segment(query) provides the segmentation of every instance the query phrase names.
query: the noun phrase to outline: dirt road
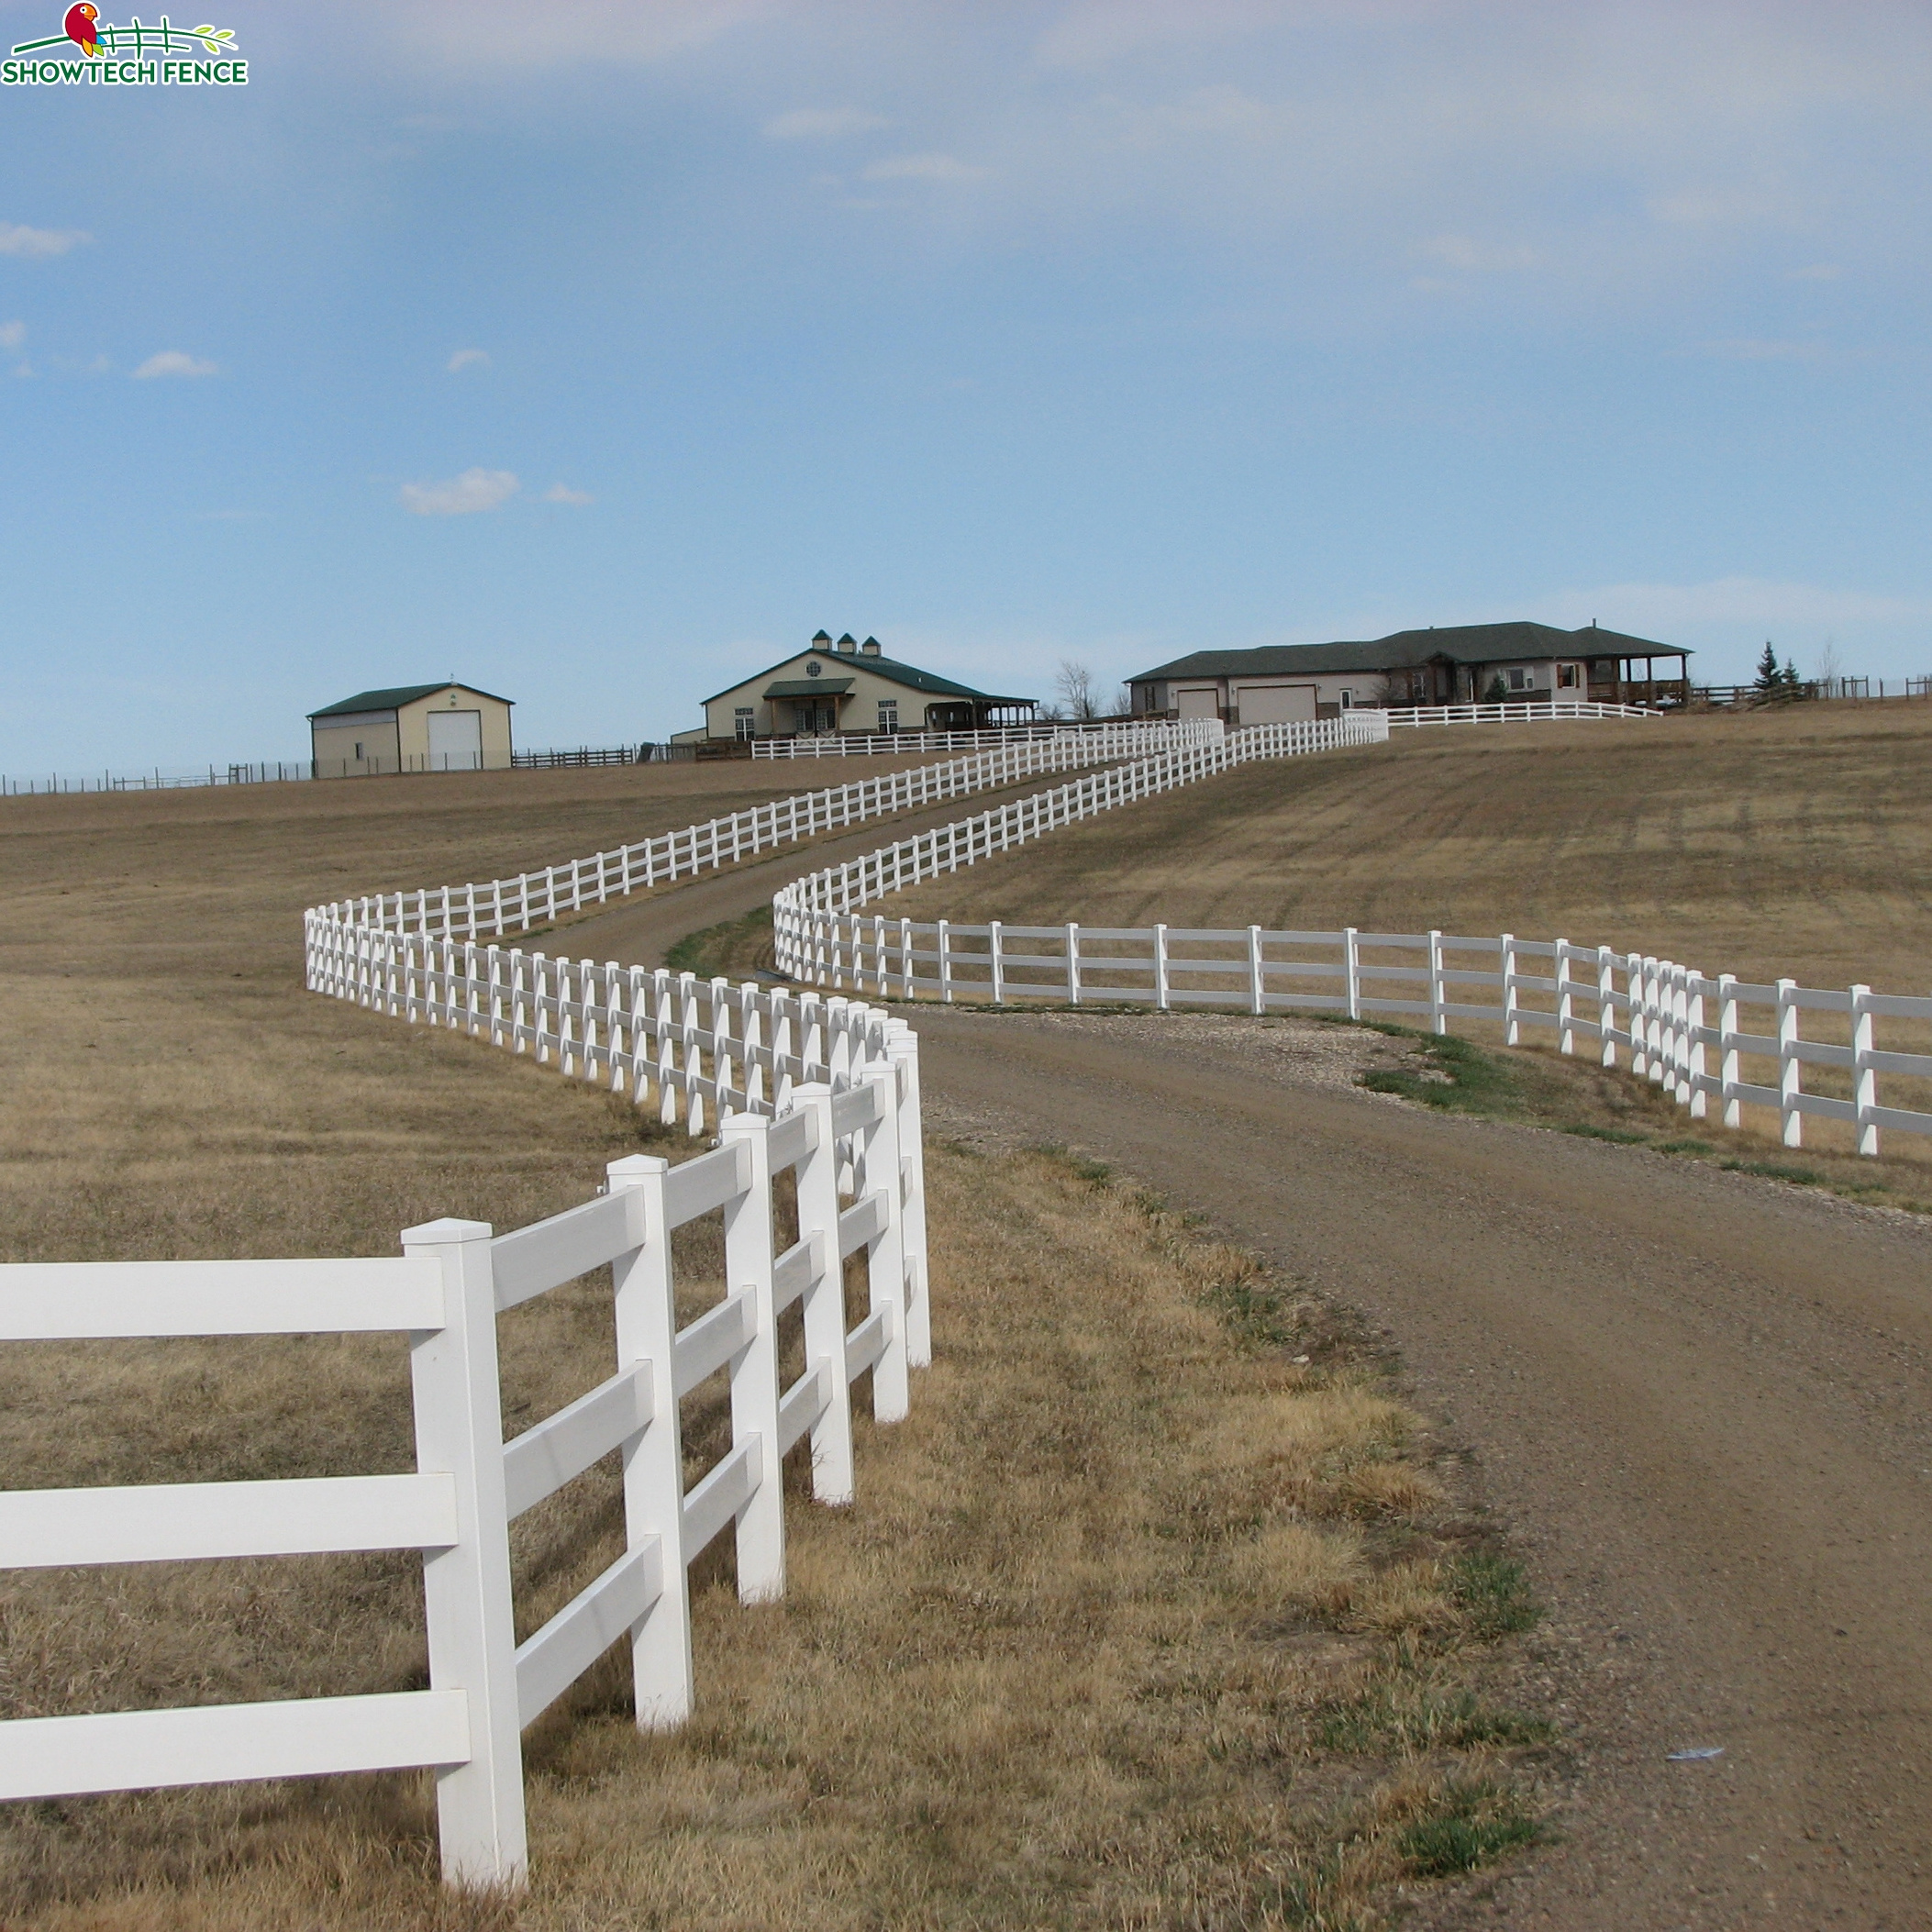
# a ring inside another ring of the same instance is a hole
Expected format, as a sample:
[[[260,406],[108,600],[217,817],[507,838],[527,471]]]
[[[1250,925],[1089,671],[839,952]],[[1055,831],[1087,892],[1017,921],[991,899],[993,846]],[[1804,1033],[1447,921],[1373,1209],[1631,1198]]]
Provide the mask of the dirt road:
[[[1932,1231],[1915,1220],[1626,1148],[1455,1118],[1294,1083],[1215,1049],[1129,1031],[924,1007],[912,1011],[934,1108],[1009,1118],[1027,1133],[1091,1149],[1191,1206],[1387,1331],[1421,1404],[1468,1452],[1487,1503],[1513,1526],[1552,1614],[1532,1649],[1532,1685],[1574,1744],[1577,1771],[1557,1843],[1450,1907],[1446,1922],[1566,1928],[1909,1926],[1931,1926],[1932,1417],[1926,1400],[1932,1348]],[[644,959],[672,936],[754,905],[787,871],[783,861],[577,927],[593,951]],[[1721,1758],[1671,1763],[1669,1752],[1711,1746]]]

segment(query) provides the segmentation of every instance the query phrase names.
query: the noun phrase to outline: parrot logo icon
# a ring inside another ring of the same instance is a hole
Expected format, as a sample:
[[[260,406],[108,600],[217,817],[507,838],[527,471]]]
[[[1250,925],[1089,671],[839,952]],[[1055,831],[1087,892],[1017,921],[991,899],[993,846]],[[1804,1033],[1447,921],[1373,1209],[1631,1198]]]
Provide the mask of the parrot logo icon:
[[[98,15],[97,8],[87,0],[79,0],[79,4],[71,6],[64,17],[63,27],[67,38],[79,46],[89,58],[97,57],[102,51],[97,26]]]

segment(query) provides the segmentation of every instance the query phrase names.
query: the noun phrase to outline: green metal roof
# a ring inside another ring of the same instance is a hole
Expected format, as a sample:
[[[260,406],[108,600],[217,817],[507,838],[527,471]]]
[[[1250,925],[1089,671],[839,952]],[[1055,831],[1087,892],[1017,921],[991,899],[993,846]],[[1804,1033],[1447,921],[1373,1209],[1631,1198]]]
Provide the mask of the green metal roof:
[[[1037,701],[983,693],[936,674],[881,655],[866,655],[836,651],[815,640],[808,653],[842,671],[852,667],[908,688],[931,694],[999,705],[1027,705]],[[752,681],[745,678],[704,700],[707,705]],[[800,654],[794,653],[768,669],[766,676],[794,662]],[[815,679],[815,688],[822,682]]]
[[[762,694],[765,699],[813,697],[828,694],[846,694],[852,689],[853,679],[821,678],[775,682],[766,688]]]
[[[1132,677],[1130,683],[1181,678],[1362,672],[1417,667],[1438,659],[1459,664],[1483,664],[1559,657],[1690,655],[1687,650],[1593,627],[1570,631],[1527,620],[1495,624],[1411,629],[1374,640],[1195,652]]]
[[[452,680],[444,680],[434,683],[366,691],[307,715],[312,719],[337,715],[394,709],[452,688],[469,691],[499,703],[511,704],[515,702]]]

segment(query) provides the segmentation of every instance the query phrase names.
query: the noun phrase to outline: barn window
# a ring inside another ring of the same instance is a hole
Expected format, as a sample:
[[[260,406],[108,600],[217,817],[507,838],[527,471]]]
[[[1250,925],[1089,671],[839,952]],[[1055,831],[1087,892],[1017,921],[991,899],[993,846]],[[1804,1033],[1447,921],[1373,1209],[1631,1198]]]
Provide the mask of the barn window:
[[[755,738],[755,709],[751,707],[735,707],[735,736],[739,740],[749,740]]]
[[[878,731],[882,734],[895,734],[899,729],[898,701],[883,699],[878,701]]]

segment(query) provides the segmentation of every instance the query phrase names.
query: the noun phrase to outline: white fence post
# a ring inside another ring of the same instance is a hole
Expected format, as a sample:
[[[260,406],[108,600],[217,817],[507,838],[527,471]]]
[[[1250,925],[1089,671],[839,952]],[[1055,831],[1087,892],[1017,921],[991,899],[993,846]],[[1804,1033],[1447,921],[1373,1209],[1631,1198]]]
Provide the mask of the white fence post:
[[[1598,998],[1601,1062],[1604,1067],[1614,1068],[1616,1063],[1615,987],[1616,956],[1608,946],[1601,946],[1598,950]]]
[[[803,1299],[806,1362],[819,1367],[828,1379],[827,1405],[811,1433],[814,1498],[827,1505],[845,1505],[854,1500],[855,1474],[849,1379],[846,1365],[843,1266],[839,1251],[838,1174],[831,1086],[822,1081],[801,1084],[794,1090],[794,1103],[813,1119],[813,1146],[795,1170],[799,1238],[816,1243],[815,1273]]]
[[[883,1227],[867,1246],[871,1309],[884,1309],[887,1331],[884,1348],[873,1370],[873,1410],[876,1422],[890,1423],[904,1419],[910,1405],[903,1186],[899,1145],[898,1081],[895,1070],[886,1069],[875,1076],[880,1089],[880,1116],[861,1133],[866,1189],[883,1191],[887,1204]]]
[[[1802,1146],[1803,1116],[1796,1103],[1802,1089],[1802,1064],[1796,1051],[1799,1039],[1799,1010],[1795,998],[1798,984],[1789,978],[1776,981],[1778,1040],[1780,1067],[1780,1105],[1782,1144],[1789,1149]]]
[[[1719,1008],[1720,1089],[1722,1103],[1722,1124],[1728,1128],[1738,1128],[1741,1122],[1741,1103],[1737,1091],[1740,1082],[1740,1053],[1738,1046],[1738,1022],[1736,976],[1727,973],[1719,976]]]
[[[1360,1018],[1358,929],[1352,927],[1345,927],[1343,936],[1346,1006],[1349,1018],[1352,1021]]]
[[[989,925],[989,948],[991,998],[994,1005],[1004,1004],[1004,970],[1002,931],[1002,922],[995,920]]]
[[[1064,940],[1069,1003],[1076,1007],[1081,1002],[1081,990],[1079,948],[1079,928],[1076,923],[1066,924]]]
[[[1704,1039],[1705,1012],[1703,987],[1704,976],[1693,969],[1687,969],[1687,1007],[1685,1026],[1688,1043],[1687,1057],[1691,1118],[1702,1120],[1708,1116],[1708,1098],[1705,1086],[1707,1062]]]
[[[403,1231],[405,1255],[439,1261],[444,1282],[444,1327],[412,1336],[411,1366],[418,1470],[450,1474],[455,1488],[458,1542],[425,1556],[424,1577],[431,1687],[463,1691],[468,1702],[472,1756],[466,1763],[438,1770],[437,1793],[443,1877],[455,1884],[518,1887],[524,1881],[527,1857],[510,1576],[490,1225],[446,1218]]]
[[[1438,1036],[1448,1032],[1447,992],[1444,976],[1443,936],[1441,930],[1431,928],[1427,935],[1427,963],[1431,1031]]]
[[[1520,1043],[1520,1028],[1517,1014],[1519,996],[1517,985],[1516,942],[1514,934],[1505,933],[1500,937],[1499,960],[1502,986],[1502,1005],[1506,1044],[1514,1048]]]
[[[1857,1150],[1861,1156],[1875,1157],[1880,1152],[1880,1130],[1874,1116],[1877,1105],[1873,1016],[1870,1008],[1871,986],[1857,983],[1850,987],[1851,1041],[1854,1072],[1854,1103],[1857,1112]]]
[[[1171,1006],[1168,950],[1168,926],[1161,922],[1153,927],[1153,954],[1156,1003],[1158,1011],[1168,1012]]]
[[[1265,1012],[1265,1000],[1261,938],[1262,927],[1253,923],[1248,928],[1248,959],[1250,1012],[1260,1016]]]
[[[903,1213],[902,1244],[906,1284],[906,1354],[910,1369],[929,1366],[932,1349],[928,1286],[929,1271],[923,1158],[923,1115],[917,1037],[908,1026],[896,1025],[890,1037],[887,1049],[896,1075],[900,1176],[898,1204]]]
[[[1572,1056],[1574,1051],[1573,999],[1569,941],[1560,935],[1554,943],[1559,1049],[1562,1055]]]
[[[636,1190],[642,1201],[643,1241],[613,1262],[618,1369],[648,1363],[652,1391],[652,1420],[624,1454],[623,1482],[627,1544],[634,1549],[657,1538],[661,1558],[661,1595],[631,1634],[635,1719],[640,1730],[672,1729],[688,1719],[694,1702],[694,1671],[683,1529],[683,1479],[681,1424],[674,1370],[676,1323],[665,1183],[670,1163],[661,1157],[637,1155],[607,1164],[610,1190]]]
[[[1633,1078],[1649,1078],[1650,1060],[1650,993],[1646,960],[1642,955],[1634,952],[1627,955],[1625,966],[1631,1052],[1630,1072]]]
[[[753,1294],[752,1337],[729,1366],[733,1449],[756,1438],[760,1456],[753,1491],[737,1518],[737,1564],[739,1599],[747,1604],[772,1601],[784,1594],[785,1572],[779,1405],[781,1393],[774,1278],[769,1118],[738,1113],[725,1117],[718,1133],[721,1146],[740,1148],[745,1166],[742,1190],[724,1205],[727,1292]]]
[[[953,995],[949,943],[949,922],[942,918],[938,923],[937,938],[938,966],[942,1003],[953,1004]]]

